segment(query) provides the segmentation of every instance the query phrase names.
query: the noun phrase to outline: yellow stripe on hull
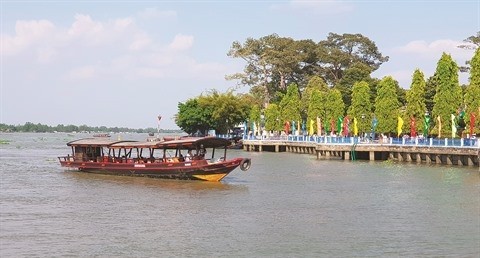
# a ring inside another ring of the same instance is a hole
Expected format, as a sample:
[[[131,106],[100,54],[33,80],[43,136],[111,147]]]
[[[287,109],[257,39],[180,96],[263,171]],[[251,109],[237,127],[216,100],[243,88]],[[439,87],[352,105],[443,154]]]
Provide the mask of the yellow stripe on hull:
[[[224,178],[228,173],[223,173],[219,174],[203,175],[191,175],[194,177],[202,180],[209,181],[213,181],[217,182]]]

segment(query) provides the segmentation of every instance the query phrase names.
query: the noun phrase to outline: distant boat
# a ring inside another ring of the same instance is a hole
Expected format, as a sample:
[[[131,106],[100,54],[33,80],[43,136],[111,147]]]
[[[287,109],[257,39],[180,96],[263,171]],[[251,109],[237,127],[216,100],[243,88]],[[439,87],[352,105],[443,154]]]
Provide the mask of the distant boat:
[[[185,179],[211,181],[220,181],[232,171],[238,167],[245,172],[251,165],[251,158],[235,158],[227,160],[227,147],[231,144],[229,140],[215,137],[187,137],[182,139],[155,141],[120,141],[102,138],[90,138],[75,140],[66,144],[72,148],[72,154],[58,158],[62,167],[72,168],[83,172],[103,174],[131,176],[139,176],[170,179]],[[207,148],[211,150],[210,158],[205,157]],[[216,149],[223,149],[223,152],[215,152]]]
[[[107,133],[97,133],[99,134],[94,134],[93,137],[111,137],[111,135]]]

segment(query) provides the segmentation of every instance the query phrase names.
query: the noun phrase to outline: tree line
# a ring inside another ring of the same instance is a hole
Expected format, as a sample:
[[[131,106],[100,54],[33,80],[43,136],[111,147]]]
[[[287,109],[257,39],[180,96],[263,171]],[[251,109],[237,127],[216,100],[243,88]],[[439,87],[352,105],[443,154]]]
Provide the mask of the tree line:
[[[78,126],[74,125],[66,125],[60,124],[55,126],[51,126],[39,123],[35,124],[31,122],[27,122],[22,125],[8,125],[0,122],[0,132],[33,132],[44,133],[63,132],[67,133],[78,132],[91,132],[114,133],[151,133],[158,132],[156,128],[135,129],[123,127],[92,126],[82,125]],[[160,133],[178,133],[178,130],[162,130],[161,128]]]
[[[360,34],[340,34],[330,33],[326,39],[316,43],[311,40],[296,40],[274,34],[257,39],[249,38],[244,43],[234,42],[227,56],[243,59],[246,63],[243,72],[227,76],[227,79],[238,80],[238,86],[250,86],[249,94],[233,94],[233,90],[223,93],[215,91],[208,92],[179,104],[175,122],[181,129],[190,134],[213,129],[220,133],[225,133],[234,126],[248,121],[249,129],[261,127],[268,131],[282,131],[287,121],[311,127],[318,116],[325,131],[338,131],[334,125],[338,120],[347,118],[351,123],[354,119],[359,131],[363,132],[370,131],[374,119],[377,132],[396,133],[399,120],[407,121],[403,127],[405,132],[409,132],[413,126],[416,131],[429,134],[444,135],[457,126],[461,129],[469,127],[469,117],[473,114],[476,118],[474,128],[475,133],[480,132],[480,37],[480,31],[473,36],[469,37],[458,47],[476,49],[472,58],[463,66],[459,66],[448,53],[443,53],[438,62],[434,75],[426,79],[420,68],[413,71],[410,89],[404,89],[391,75],[380,79],[371,77],[371,73],[379,68],[390,57],[382,55],[373,41]],[[459,85],[459,72],[470,72],[469,83],[465,85]],[[452,114],[456,118],[451,122]]]

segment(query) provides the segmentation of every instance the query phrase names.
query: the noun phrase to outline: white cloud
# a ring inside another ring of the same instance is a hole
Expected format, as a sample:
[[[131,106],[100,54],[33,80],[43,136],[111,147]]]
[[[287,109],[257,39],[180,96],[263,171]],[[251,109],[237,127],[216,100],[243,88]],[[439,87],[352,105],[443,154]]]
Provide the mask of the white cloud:
[[[139,33],[133,36],[134,39],[132,43],[130,44],[129,49],[133,51],[137,51],[142,50],[150,46],[152,42],[151,38],[146,34],[144,33]]]
[[[169,48],[173,50],[180,51],[187,50],[191,48],[193,44],[194,40],[193,36],[178,34],[178,36],[177,34],[171,43],[170,42]]]
[[[457,47],[466,43],[458,41],[447,39],[441,39],[429,43],[423,40],[418,40],[412,41],[403,46],[396,48],[395,51],[401,54],[410,54],[421,57],[428,58],[435,58],[439,59],[444,51],[445,52],[462,59],[468,58],[472,56],[473,51],[462,49]]]
[[[1,41],[2,47],[0,50],[0,55],[13,55],[18,53],[24,50],[29,47],[36,42],[44,40],[49,38],[55,29],[55,27],[50,21],[44,20],[32,21],[17,21],[15,27],[15,36],[5,35],[1,35]]]

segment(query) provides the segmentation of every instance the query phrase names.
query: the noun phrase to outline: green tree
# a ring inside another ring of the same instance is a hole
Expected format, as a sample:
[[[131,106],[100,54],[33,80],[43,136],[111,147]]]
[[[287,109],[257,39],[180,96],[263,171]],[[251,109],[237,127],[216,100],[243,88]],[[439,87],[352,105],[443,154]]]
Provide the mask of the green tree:
[[[279,107],[281,111],[281,114],[282,122],[289,121],[300,121],[301,117],[300,113],[301,109],[300,97],[297,85],[295,84],[290,84],[287,89],[287,92],[280,102]]]
[[[275,95],[276,91],[286,91],[286,81],[295,82],[303,79],[302,77],[310,63],[315,62],[315,60],[311,60],[315,52],[315,45],[313,41],[309,40],[296,41],[291,38],[285,37],[280,37],[276,34],[272,34],[258,39],[249,38],[242,44],[236,40],[232,45],[227,55],[234,58],[241,58],[247,62],[243,72],[227,76],[227,79],[233,79],[240,80],[240,84],[244,85],[248,85],[254,88],[256,93],[263,97],[264,103],[268,103]]]
[[[440,116],[442,121],[450,121],[451,113],[456,115],[463,102],[462,93],[462,89],[459,84],[458,75],[458,66],[449,54],[443,53],[442,56],[438,62],[435,74],[437,81],[436,93],[434,97],[434,104],[432,112],[434,118]],[[442,122],[442,134],[449,132],[451,132],[451,122],[446,123]]]
[[[397,123],[397,118],[399,114],[400,103],[398,99],[396,87],[397,82],[390,76],[387,76],[382,79],[378,85],[376,101],[375,102],[375,115],[378,120],[377,132],[392,133],[396,131]]]
[[[332,119],[336,122],[339,117],[343,117],[345,108],[345,105],[342,99],[342,96],[339,90],[335,89],[331,89],[327,94],[326,98],[325,107],[325,115],[326,119],[324,120],[325,126],[329,128],[330,127],[329,125]],[[335,127],[334,130],[336,131]]]
[[[249,105],[241,97],[234,95],[232,91],[229,91],[225,93],[221,93],[215,90],[211,90],[207,95],[201,95],[198,99],[200,105],[208,110],[211,110],[212,128],[216,130],[217,133],[224,134],[226,133],[236,125],[237,125],[245,120],[249,113],[250,109]]]
[[[422,131],[424,126],[422,122],[424,119],[426,109],[425,100],[425,90],[426,84],[423,72],[418,69],[416,69],[413,74],[411,86],[409,91],[407,91],[406,96],[407,103],[406,108],[406,121],[410,121],[412,117],[416,119],[416,126],[415,130],[418,132]],[[405,122],[405,126],[409,131],[411,128],[409,122]]]
[[[315,126],[314,131],[316,131],[316,117],[320,117],[322,121],[326,120],[325,114],[326,114],[325,106],[327,93],[329,91],[322,91],[319,89],[314,89],[313,91],[312,89],[310,100],[309,98],[307,117],[307,124],[310,125],[309,121],[313,120],[314,122],[315,120]]]
[[[472,113],[476,116],[475,123],[475,128],[474,132],[480,132],[480,48],[477,48],[470,62],[471,68],[470,70],[469,85],[466,90],[464,97],[464,100],[466,108],[466,112],[467,116],[466,119],[468,120],[467,125],[470,126],[469,124],[470,114]]]
[[[250,109],[249,102],[240,96],[236,96],[230,91],[226,93],[220,93],[214,90],[213,90],[208,93],[192,99],[187,100],[185,103],[179,103],[178,106],[179,111],[178,112],[175,119],[177,125],[184,131],[189,134],[195,133],[198,131],[204,134],[210,129],[215,129],[217,133],[223,134],[226,133],[236,125],[243,122],[248,116]]]
[[[178,112],[175,118],[175,122],[182,130],[189,134],[193,134],[198,131],[204,135],[208,130],[208,129],[213,127],[212,119],[211,117],[213,111],[207,107],[202,107],[199,103],[198,98],[188,99],[185,103],[178,103]]]
[[[426,82],[425,89],[425,100],[426,110],[431,114],[433,109],[434,103],[434,97],[436,93],[437,88],[438,80],[437,76],[434,73],[434,75],[428,78]]]
[[[372,119],[372,105],[370,101],[370,88],[367,82],[361,81],[363,82],[358,82],[354,84],[352,92],[352,98],[351,96],[352,103],[348,110],[347,114],[349,115],[351,119],[355,118],[357,119],[358,129],[360,133],[368,131],[370,127],[370,122]]]
[[[463,41],[465,44],[460,45],[457,47],[469,50],[476,49],[480,48],[480,32],[479,30],[476,34],[476,35],[471,36],[464,40]],[[472,61],[468,60],[465,62],[465,66],[460,66],[459,68],[460,72],[467,72],[471,69],[470,64],[470,62]]]
[[[329,91],[328,87],[322,78],[318,76],[313,76],[308,82],[307,86],[303,92],[301,99],[302,110],[302,114],[306,114],[307,115],[302,117],[308,117],[309,108],[311,96],[314,91],[317,90],[325,92]]]
[[[388,56],[382,56],[374,42],[368,38],[360,34],[344,34],[340,35],[335,33],[329,33],[327,39],[319,42],[318,47],[318,59],[317,68],[320,74],[329,85],[337,85],[342,78],[346,70],[352,66],[353,64],[362,63],[370,67],[370,71],[372,72],[378,69],[381,64],[388,61]]]
[[[268,131],[281,131],[283,128],[283,124],[281,118],[281,113],[278,105],[271,103],[273,104],[269,104],[265,110],[265,129]]]
[[[351,101],[352,95],[352,88],[355,83],[363,81],[367,83],[371,81],[370,73],[372,68],[364,63],[356,62],[350,67],[346,69],[344,74],[337,85],[334,87],[339,90],[342,94],[342,98],[346,106],[348,107],[351,105],[352,99]]]

